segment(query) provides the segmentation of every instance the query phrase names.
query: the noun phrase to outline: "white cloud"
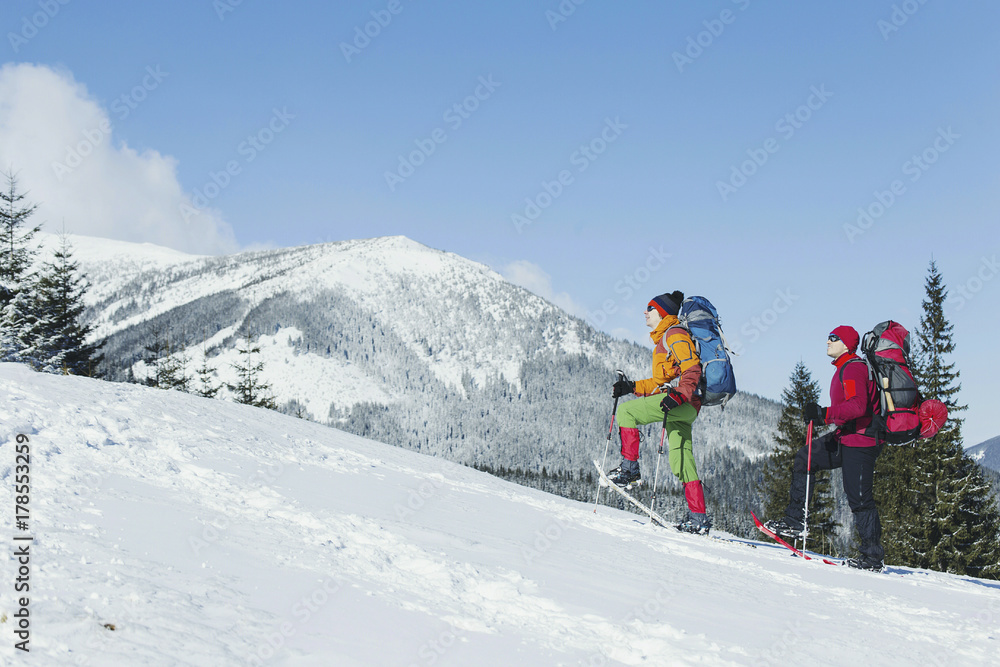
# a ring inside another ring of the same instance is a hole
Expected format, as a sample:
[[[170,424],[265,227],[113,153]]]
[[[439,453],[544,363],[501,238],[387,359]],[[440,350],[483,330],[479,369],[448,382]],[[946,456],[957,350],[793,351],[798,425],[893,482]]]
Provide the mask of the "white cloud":
[[[551,276],[544,271],[541,267],[525,260],[518,260],[508,264],[499,271],[503,277],[512,283],[520,286],[549,301],[570,314],[584,319],[587,314],[585,308],[573,300],[571,296],[565,292],[556,293],[552,285]]]
[[[206,209],[185,219],[183,206],[190,212],[194,208],[189,195],[183,192],[176,175],[176,160],[151,149],[139,153],[122,142],[115,146],[114,129],[106,109],[68,72],[31,64],[6,64],[0,67],[0,168],[16,172],[21,190],[28,192],[27,200],[40,205],[33,222],[43,223],[48,231],[59,232],[63,226],[70,233],[137,242],[148,242],[191,253],[214,254],[231,252],[238,249],[233,231],[217,211]],[[150,85],[159,85],[153,76],[145,80]]]

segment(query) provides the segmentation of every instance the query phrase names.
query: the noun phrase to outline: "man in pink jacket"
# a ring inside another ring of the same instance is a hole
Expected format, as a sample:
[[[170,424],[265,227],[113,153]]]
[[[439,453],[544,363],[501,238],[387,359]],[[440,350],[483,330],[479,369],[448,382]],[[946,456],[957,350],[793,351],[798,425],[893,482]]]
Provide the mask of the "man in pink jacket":
[[[834,431],[812,440],[812,469],[807,471],[809,454],[807,447],[801,447],[795,458],[789,503],[784,518],[766,522],[767,526],[779,535],[793,539],[802,536],[808,474],[810,496],[815,486],[814,481],[815,470],[843,468],[843,484],[861,541],[859,558],[847,560],[847,565],[861,569],[880,571],[883,567],[884,552],[881,543],[881,525],[873,491],[875,461],[882,448],[868,431],[878,406],[876,387],[870,378],[868,366],[855,352],[859,343],[859,334],[851,326],[839,326],[828,335],[827,354],[834,359],[832,363],[836,368],[830,387],[831,407],[823,408],[812,402],[804,407],[803,420],[814,422],[814,427],[830,424],[838,426]]]

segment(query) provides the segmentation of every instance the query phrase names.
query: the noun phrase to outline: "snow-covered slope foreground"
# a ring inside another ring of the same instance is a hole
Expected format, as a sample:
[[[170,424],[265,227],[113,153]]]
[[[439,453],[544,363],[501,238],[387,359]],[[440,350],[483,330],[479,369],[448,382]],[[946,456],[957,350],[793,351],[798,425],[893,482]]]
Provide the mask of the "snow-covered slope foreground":
[[[1,663],[37,665],[650,665],[811,664],[983,665],[1000,663],[1000,584],[900,568],[878,575],[800,561],[781,548],[739,544],[677,534],[645,525],[633,515],[524,489],[445,461],[377,443],[278,413],[131,385],[36,374],[16,365],[0,365],[0,497],[9,542],[3,575]],[[12,594],[19,567],[13,555],[13,536],[30,536],[30,656],[15,650],[13,628],[20,606]],[[30,438],[30,518],[27,532],[14,529],[17,434]]]

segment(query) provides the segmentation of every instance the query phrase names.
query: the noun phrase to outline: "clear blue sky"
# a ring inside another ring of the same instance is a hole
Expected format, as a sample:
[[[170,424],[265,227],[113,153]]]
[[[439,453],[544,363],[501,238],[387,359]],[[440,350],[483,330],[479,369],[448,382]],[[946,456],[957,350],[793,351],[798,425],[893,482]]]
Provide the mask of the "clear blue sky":
[[[961,286],[971,298],[949,301],[946,311],[955,325],[969,445],[1000,433],[991,413],[999,397],[996,368],[1000,268],[995,268],[1000,204],[1000,4],[928,0],[822,3],[715,0],[701,3],[529,1],[474,3],[421,0],[277,3],[213,1],[68,3],[16,48],[10,41],[41,10],[38,2],[15,0],[3,4],[4,63],[28,62],[65,70],[109,111],[116,141],[173,157],[183,191],[194,194],[234,160],[241,170],[212,200],[242,246],[285,246],[397,233],[507,271],[515,261],[534,270],[536,288],[607,330],[643,338],[641,310],[650,296],[675,289],[707,295],[719,308],[730,336],[742,347],[737,376],[744,389],[778,399],[796,362],[803,359],[825,390],[831,374],[825,354],[825,333],[842,323],[864,330],[889,317],[916,326],[928,262],[934,257],[954,295]],[[295,115],[250,163],[239,147],[271,123],[274,108]],[[113,104],[142,81],[149,66],[168,74],[124,119]],[[435,150],[401,182],[387,184],[386,173],[428,140]],[[511,216],[525,215],[526,197],[547,205],[533,222],[518,229]],[[366,45],[354,37],[379,16],[386,23]],[[850,236],[860,207],[878,213]],[[477,93],[462,114],[452,108]],[[616,313],[598,314],[608,300]]]

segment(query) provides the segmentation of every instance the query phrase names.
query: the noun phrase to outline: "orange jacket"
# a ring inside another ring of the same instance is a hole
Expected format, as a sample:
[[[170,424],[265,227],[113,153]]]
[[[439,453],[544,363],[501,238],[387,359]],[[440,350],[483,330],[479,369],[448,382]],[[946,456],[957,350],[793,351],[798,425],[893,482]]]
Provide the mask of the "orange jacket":
[[[676,316],[666,315],[649,335],[655,344],[652,361],[652,378],[635,381],[635,395],[640,396],[648,396],[666,391],[665,386],[676,378],[680,378],[676,388],[696,409],[700,408],[700,401],[695,395],[702,372],[702,367],[694,345],[688,332],[680,326]]]

